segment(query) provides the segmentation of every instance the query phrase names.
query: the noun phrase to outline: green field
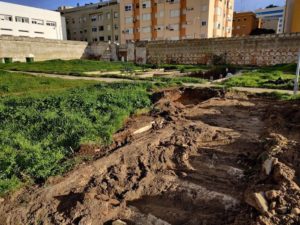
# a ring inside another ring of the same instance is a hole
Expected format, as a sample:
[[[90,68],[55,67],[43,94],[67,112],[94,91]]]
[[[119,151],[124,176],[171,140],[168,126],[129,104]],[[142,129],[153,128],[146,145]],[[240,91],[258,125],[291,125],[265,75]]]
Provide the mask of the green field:
[[[9,74],[0,72],[0,79],[2,87],[0,102],[0,192],[1,196],[25,183],[40,182],[53,175],[60,174],[69,169],[75,163],[74,153],[82,143],[94,143],[98,145],[106,145],[110,143],[113,134],[122,127],[125,119],[139,109],[151,107],[150,95],[148,91],[154,85],[149,83],[129,83],[107,84],[65,80],[50,78],[35,77],[19,74]]]
[[[275,89],[292,90],[294,86],[294,83],[295,75],[290,74],[286,74],[281,71],[270,71],[266,72],[262,71],[256,71],[252,72],[246,72],[239,76],[233,77],[223,82],[224,85],[228,87],[249,87],[264,88]]]
[[[107,62],[103,61],[83,60],[48,60],[50,61],[45,61],[29,63],[20,63],[0,64],[0,69],[20,71],[35,72],[39,72],[59,74],[75,75],[79,76],[86,72],[96,71],[100,71],[107,72],[105,71],[136,70],[141,70],[142,68],[131,63],[125,62]]]

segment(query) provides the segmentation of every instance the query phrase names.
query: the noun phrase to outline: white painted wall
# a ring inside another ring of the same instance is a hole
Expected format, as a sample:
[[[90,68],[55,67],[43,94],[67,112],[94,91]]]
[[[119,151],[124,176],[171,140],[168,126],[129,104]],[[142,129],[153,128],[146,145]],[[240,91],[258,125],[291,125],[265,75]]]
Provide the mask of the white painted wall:
[[[59,12],[42,9],[15,4],[3,2],[0,1],[0,35],[22,36],[29,37],[37,37],[49,39],[66,40],[66,28],[65,19],[61,16]],[[17,17],[21,17],[28,18],[28,23],[24,22],[16,22]],[[33,24],[34,20],[38,20],[42,22],[42,25],[38,24]],[[47,25],[47,22],[54,22],[54,26]]]

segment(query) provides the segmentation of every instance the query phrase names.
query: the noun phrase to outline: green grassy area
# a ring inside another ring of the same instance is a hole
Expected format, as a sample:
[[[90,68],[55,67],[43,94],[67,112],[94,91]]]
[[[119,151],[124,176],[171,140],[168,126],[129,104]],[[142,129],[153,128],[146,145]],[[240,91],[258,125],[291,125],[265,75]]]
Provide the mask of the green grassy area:
[[[106,75],[102,75],[99,77],[108,78],[126,79],[129,80],[142,81],[161,82],[171,84],[191,83],[203,83],[207,82],[207,80],[199,78],[190,77],[186,76],[179,77],[175,76],[171,76],[167,77],[166,76],[162,77],[150,77],[144,78],[139,76],[133,75],[120,75],[112,74],[108,74]]]
[[[22,95],[31,94],[35,92],[42,92],[44,93],[56,91],[62,91],[69,88],[76,87],[80,87],[85,86],[89,84],[95,84],[95,81],[75,80],[68,80],[68,81],[61,79],[56,79],[44,77],[40,77],[28,75],[21,74],[16,72],[12,73],[0,71],[0,96],[12,94],[17,95]]]
[[[286,93],[276,92],[270,92],[272,93],[267,93],[255,94],[258,96],[268,98],[279,100],[289,100],[287,101],[294,100],[300,100],[300,94],[295,95],[291,95]]]
[[[277,89],[292,90],[294,85],[293,83],[295,78],[295,75],[290,74],[286,74],[281,71],[272,71],[260,70],[258,71],[250,72],[246,72],[239,76],[233,77],[223,82],[223,84],[227,86],[228,87],[253,87],[262,88]]]
[[[49,78],[35,77],[19,74],[7,74],[0,74],[1,84],[5,83],[5,96],[0,97],[0,196],[19,187],[24,183],[41,182],[51,175],[61,174],[73,166],[75,162],[74,153],[83,143],[93,143],[99,145],[106,145],[111,142],[113,133],[122,127],[125,119],[130,115],[141,109],[150,107],[151,103],[149,89],[158,87],[149,82],[107,84],[97,83],[92,84],[81,81],[74,81]],[[27,95],[15,95],[21,91],[26,91]],[[48,90],[47,94],[43,93],[46,88]],[[56,90],[61,87],[60,92]]]
[[[103,61],[83,60],[49,60],[47,61],[36,62],[30,63],[20,63],[0,64],[0,69],[20,71],[35,72],[39,72],[59,74],[76,75],[78,76],[83,75],[84,72],[99,71],[103,71],[103,72],[107,71],[134,70],[140,70],[143,68],[132,63],[126,62],[107,62]]]

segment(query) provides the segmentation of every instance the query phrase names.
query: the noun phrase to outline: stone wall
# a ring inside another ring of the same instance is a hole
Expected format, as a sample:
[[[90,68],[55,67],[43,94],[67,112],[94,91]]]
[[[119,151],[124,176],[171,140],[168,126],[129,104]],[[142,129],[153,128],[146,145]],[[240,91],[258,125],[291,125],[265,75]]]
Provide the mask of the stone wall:
[[[147,54],[147,63],[153,64],[162,63],[195,64],[211,64],[214,62],[222,61],[229,64],[242,65],[256,65],[260,66],[267,65],[272,65],[286,63],[293,63],[297,62],[298,53],[300,49],[300,33],[296,34],[291,34],[269,35],[247,37],[208,39],[185,40],[175,41],[159,41],[149,42],[146,44]],[[144,54],[144,49],[136,49],[136,57]]]
[[[8,57],[13,58],[13,61],[19,61],[24,62],[26,59],[26,57],[34,57],[35,61],[39,61],[55,59],[62,59],[66,60],[75,59],[87,58],[88,56],[87,50],[88,44],[87,42],[69,41],[52,40],[48,39],[36,38],[18,37],[4,36],[0,36],[0,58]]]

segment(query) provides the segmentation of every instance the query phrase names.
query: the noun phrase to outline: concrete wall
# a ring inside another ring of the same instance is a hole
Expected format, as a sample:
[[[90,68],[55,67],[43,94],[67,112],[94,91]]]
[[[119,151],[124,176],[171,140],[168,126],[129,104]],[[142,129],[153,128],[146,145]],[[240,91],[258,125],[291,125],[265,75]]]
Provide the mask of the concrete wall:
[[[55,59],[64,59],[64,60],[85,58],[88,57],[88,42],[63,41],[46,39],[36,38],[15,37],[5,36],[0,36],[0,58],[8,57],[12,57],[14,61],[25,61],[25,57],[34,56],[35,61],[39,61]]]
[[[188,40],[174,41],[162,41],[150,42],[146,44],[147,54],[147,63],[151,63],[155,64],[160,63],[199,64],[211,64],[217,56],[222,57],[228,64],[245,65],[272,65],[286,63],[294,63],[297,61],[298,53],[300,49],[300,33],[295,34],[286,34],[249,37],[209,39]],[[144,55],[144,49],[136,48],[136,57]]]

